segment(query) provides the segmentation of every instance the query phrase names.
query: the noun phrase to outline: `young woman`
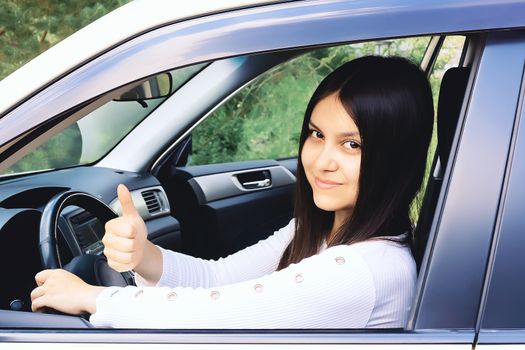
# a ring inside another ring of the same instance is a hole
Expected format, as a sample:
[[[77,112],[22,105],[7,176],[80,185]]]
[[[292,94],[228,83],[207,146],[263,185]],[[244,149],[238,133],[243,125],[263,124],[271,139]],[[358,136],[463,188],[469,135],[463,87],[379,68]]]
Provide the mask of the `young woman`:
[[[145,224],[137,212],[125,187],[119,186],[118,195],[123,208],[124,216],[107,222],[104,243],[109,265],[119,272],[134,269],[138,287],[92,287],[65,270],[45,270],[36,275],[37,287],[32,293],[32,309],[37,311],[47,307],[74,314],[89,312],[94,325],[104,327],[157,328],[327,328],[404,327],[413,297],[416,279],[416,267],[410,249],[413,227],[409,218],[409,208],[422,182],[433,123],[433,107],[430,87],[423,72],[416,66],[403,59],[370,56],[357,59],[340,67],[322,81],[307,106],[300,139],[294,220],[265,240],[223,259],[207,261],[163,249],[148,242]]]

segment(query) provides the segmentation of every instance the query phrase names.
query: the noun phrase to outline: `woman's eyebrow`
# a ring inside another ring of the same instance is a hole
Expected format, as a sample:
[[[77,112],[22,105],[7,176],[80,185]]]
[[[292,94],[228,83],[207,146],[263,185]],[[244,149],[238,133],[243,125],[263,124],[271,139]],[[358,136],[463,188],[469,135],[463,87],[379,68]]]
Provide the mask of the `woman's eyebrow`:
[[[343,138],[344,137],[360,137],[360,133],[357,131],[353,131],[349,132],[345,132],[339,133],[338,132],[337,137]],[[309,127],[312,127],[317,130],[321,131],[321,128],[320,128],[312,122],[310,120],[309,123]]]
[[[337,136],[342,138],[345,137],[351,137],[360,138],[360,133],[356,131],[351,131],[353,132],[342,133],[338,133]]]
[[[320,130],[320,128],[313,123],[314,122],[309,121],[309,126],[315,128],[315,129]]]

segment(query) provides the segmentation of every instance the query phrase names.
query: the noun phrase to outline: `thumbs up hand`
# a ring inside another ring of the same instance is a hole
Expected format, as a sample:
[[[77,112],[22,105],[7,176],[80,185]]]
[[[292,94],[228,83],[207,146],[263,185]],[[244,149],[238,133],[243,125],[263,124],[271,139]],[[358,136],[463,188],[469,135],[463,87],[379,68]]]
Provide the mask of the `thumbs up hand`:
[[[128,271],[134,269],[142,263],[148,241],[146,225],[134,205],[130,192],[125,186],[121,184],[117,187],[118,198],[122,208],[123,215],[107,222],[105,226],[105,234],[102,241],[104,245],[104,255],[107,257],[108,265],[118,272]]]

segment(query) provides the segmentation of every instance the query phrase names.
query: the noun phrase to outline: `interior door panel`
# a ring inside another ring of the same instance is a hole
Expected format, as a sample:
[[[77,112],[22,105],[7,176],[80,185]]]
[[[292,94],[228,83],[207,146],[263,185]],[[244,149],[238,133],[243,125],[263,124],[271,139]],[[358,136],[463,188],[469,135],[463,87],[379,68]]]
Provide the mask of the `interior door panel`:
[[[182,232],[182,251],[190,255],[211,259],[226,256],[269,236],[276,230],[286,225],[292,217],[296,162],[294,158],[281,161],[268,160],[181,167],[173,167],[168,177],[161,180],[170,200],[173,215],[180,221]]]

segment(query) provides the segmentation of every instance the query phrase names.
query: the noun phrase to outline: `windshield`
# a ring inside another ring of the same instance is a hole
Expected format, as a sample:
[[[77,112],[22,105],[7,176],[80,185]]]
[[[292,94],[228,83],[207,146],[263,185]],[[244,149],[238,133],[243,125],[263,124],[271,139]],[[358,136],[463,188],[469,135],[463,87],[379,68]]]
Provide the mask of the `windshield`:
[[[174,70],[167,73],[163,73],[138,83],[131,84],[126,88],[120,90],[124,92],[118,97],[104,103],[95,109],[91,109],[83,116],[75,122],[47,139],[4,171],[0,175],[6,175],[43,170],[63,168],[92,163],[98,161],[114,147],[133,129],[173,93],[202,69],[205,64],[200,64]]]

